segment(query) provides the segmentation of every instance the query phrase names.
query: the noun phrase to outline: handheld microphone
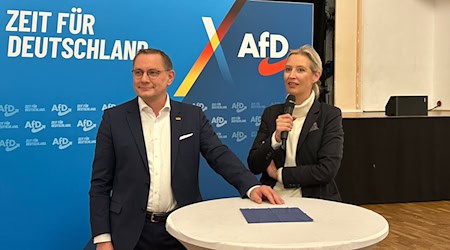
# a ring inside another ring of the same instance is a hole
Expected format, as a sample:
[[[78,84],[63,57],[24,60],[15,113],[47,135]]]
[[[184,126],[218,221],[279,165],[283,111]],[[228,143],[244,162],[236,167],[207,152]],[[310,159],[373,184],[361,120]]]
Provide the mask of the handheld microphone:
[[[288,114],[292,115],[295,105],[296,97],[293,95],[288,95],[285,102],[284,107],[284,114]],[[288,135],[288,131],[282,131],[281,134],[281,139],[282,143],[281,147],[284,151],[286,148],[286,143]]]

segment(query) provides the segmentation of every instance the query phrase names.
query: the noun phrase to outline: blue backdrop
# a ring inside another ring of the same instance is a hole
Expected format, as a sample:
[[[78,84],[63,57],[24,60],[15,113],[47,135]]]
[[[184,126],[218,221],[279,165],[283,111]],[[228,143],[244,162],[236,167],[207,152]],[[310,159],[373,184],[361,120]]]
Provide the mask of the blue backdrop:
[[[132,86],[131,61],[138,48],[152,47],[164,50],[173,60],[176,77],[168,92],[172,98],[202,107],[222,140],[246,163],[247,154],[259,125],[262,112],[266,106],[284,101],[285,94],[280,67],[287,52],[304,44],[312,44],[313,30],[313,4],[232,0],[210,1],[206,0],[186,1],[165,0],[151,1],[135,0],[113,3],[104,0],[54,1],[9,0],[0,2],[0,65],[2,69],[0,84],[0,249],[81,249],[89,238],[88,190],[97,129],[103,110],[135,97]],[[201,190],[205,199],[236,196],[237,192],[201,162]]]

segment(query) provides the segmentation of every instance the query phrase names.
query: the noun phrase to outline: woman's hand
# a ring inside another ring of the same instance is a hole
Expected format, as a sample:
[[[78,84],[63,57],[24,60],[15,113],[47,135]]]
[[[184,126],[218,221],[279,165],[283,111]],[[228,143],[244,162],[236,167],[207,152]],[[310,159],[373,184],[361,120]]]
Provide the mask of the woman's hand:
[[[275,138],[278,143],[281,143],[281,132],[286,131],[290,132],[293,126],[293,122],[295,119],[295,117],[294,117],[289,114],[281,114],[283,115],[279,115],[276,120],[276,125]]]
[[[277,169],[273,160],[272,160],[266,170],[269,176],[274,179],[277,180]]]

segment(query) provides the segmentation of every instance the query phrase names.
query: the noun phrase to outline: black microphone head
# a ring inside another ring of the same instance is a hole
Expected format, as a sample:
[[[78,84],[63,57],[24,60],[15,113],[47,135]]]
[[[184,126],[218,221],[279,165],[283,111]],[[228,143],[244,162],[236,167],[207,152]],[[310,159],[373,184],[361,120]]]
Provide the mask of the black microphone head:
[[[286,104],[295,105],[296,99],[297,98],[293,95],[288,95],[286,99]]]
[[[294,106],[295,106],[296,98],[294,95],[288,95],[285,102],[284,107],[284,112],[287,113],[292,114]]]

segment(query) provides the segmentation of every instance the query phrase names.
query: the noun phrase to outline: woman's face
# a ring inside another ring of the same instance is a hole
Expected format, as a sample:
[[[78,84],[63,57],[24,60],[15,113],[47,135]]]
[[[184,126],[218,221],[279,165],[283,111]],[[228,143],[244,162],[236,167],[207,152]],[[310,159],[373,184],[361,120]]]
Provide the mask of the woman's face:
[[[310,96],[312,90],[313,84],[319,80],[321,72],[315,72],[315,73],[311,71],[311,62],[308,57],[300,54],[293,54],[287,58],[284,71],[284,78],[285,86],[287,93],[296,96],[296,103],[300,104]]]

